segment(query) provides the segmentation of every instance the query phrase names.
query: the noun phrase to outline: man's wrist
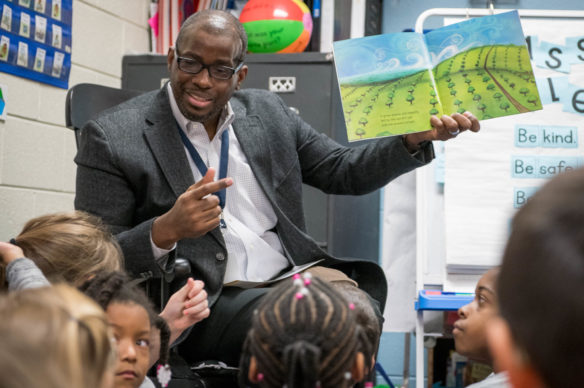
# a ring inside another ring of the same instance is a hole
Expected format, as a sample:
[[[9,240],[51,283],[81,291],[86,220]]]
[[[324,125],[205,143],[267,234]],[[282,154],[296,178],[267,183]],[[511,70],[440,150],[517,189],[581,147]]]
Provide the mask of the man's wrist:
[[[417,141],[411,134],[407,134],[402,136],[402,141],[404,145],[410,154],[413,154],[417,152],[427,144],[427,141]]]
[[[152,242],[159,248],[167,250],[171,250],[178,240],[173,234],[170,227],[164,226],[164,215],[155,219],[152,224],[151,234]]]

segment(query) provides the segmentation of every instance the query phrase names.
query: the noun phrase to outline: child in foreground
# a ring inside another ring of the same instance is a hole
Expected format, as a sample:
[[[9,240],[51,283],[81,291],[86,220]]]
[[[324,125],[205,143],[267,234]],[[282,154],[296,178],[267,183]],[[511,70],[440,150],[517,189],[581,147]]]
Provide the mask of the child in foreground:
[[[123,257],[119,245],[100,219],[81,211],[72,211],[49,214],[34,218],[27,222],[20,234],[9,243],[0,242],[0,290],[4,287],[4,280],[8,281],[8,291],[45,286],[61,282],[78,286],[100,273],[121,270],[123,266]],[[187,284],[171,296],[160,315],[166,320],[171,330],[171,343],[178,339],[181,334],[190,327],[208,316],[210,312],[207,303],[207,297],[203,281],[188,279]],[[6,279],[3,276],[3,267],[6,271]]]
[[[491,353],[488,347],[487,336],[487,328],[492,319],[497,316],[498,310],[498,300],[496,292],[497,277],[499,273],[499,268],[493,268],[482,275],[476,286],[474,300],[458,310],[459,319],[454,324],[453,334],[455,342],[456,351],[472,360],[484,363],[493,366],[493,361]],[[504,372],[498,373],[496,368],[494,373],[493,373],[483,380],[467,387],[478,388],[503,388],[508,387],[508,380],[507,376]]]
[[[31,288],[43,282],[38,280],[36,268],[40,269],[50,283],[64,282],[77,287],[100,271],[113,271],[123,268],[123,256],[119,245],[100,219],[96,217],[80,211],[72,211],[49,214],[34,218],[27,222],[18,236],[7,243],[0,243],[0,255],[3,263],[6,267],[9,290]],[[31,273],[36,276],[31,277]]]
[[[99,274],[81,286],[81,290],[87,295],[95,300],[105,311],[116,341],[118,358],[115,370],[114,388],[145,388],[154,386],[146,375],[151,365],[150,346],[152,327],[157,327],[160,331],[158,378],[161,384],[165,387],[170,379],[169,370],[167,363],[170,332],[164,320],[155,313],[150,302],[145,294],[136,286],[132,284],[126,275],[120,272],[113,272]]]
[[[267,294],[254,315],[251,328],[245,341],[240,364],[240,386],[247,386],[250,382],[260,387],[283,387],[292,388],[307,387],[336,388],[351,387],[357,382],[361,381],[371,366],[372,348],[363,330],[356,320],[355,307],[330,285],[306,273],[284,281]]]
[[[95,302],[72,287],[65,285],[31,289],[0,295],[0,377],[0,386],[4,388],[49,388],[82,387],[111,388],[113,381],[113,369],[115,365],[115,350],[111,340],[111,332],[104,312]]]
[[[557,175],[536,192],[516,214],[513,220],[511,234],[504,252],[497,288],[501,318],[493,322],[489,328],[489,342],[497,365],[507,370],[513,387],[518,388],[563,387],[582,387],[584,383],[584,189],[584,168]]]

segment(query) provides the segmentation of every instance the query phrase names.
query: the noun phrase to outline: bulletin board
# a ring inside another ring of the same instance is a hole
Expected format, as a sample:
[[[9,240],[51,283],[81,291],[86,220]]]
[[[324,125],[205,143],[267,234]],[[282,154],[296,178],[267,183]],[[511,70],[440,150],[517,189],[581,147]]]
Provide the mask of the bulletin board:
[[[67,89],[71,65],[72,19],[72,0],[0,0],[0,72],[2,72]]]
[[[443,172],[438,172],[440,164],[434,164],[417,172],[416,182],[417,194],[417,222],[418,284],[441,284],[445,291],[473,292],[477,279],[486,269],[499,264],[515,211],[550,178],[560,172],[584,166],[584,32],[584,11],[520,11],[522,26],[529,46],[536,83],[544,108],[540,111],[482,121],[479,135],[467,134],[455,140],[444,143],[444,157]],[[456,15],[452,14],[444,20],[446,25],[465,18],[463,9]],[[440,190],[435,177],[443,175],[443,185]]]

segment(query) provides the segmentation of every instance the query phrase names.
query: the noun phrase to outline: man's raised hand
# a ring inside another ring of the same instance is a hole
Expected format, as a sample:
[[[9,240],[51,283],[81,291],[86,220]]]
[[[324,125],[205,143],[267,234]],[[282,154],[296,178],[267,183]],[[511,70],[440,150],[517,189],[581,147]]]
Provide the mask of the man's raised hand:
[[[233,184],[233,179],[228,177],[214,182],[215,172],[214,168],[209,168],[207,172],[203,178],[188,188],[177,200],[170,210],[156,219],[152,227],[152,240],[159,248],[170,249],[178,241],[184,238],[194,238],[202,236],[219,225],[221,212],[219,204],[219,198],[212,194]]]

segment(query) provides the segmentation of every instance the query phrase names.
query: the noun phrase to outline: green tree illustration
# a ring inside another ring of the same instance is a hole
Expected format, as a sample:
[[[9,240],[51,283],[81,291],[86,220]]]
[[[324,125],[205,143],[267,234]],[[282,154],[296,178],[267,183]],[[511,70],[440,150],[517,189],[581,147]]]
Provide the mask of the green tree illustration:
[[[432,115],[436,115],[440,112],[435,108],[433,108],[428,112]]]
[[[487,85],[486,89],[490,91],[495,89],[495,85],[492,83],[491,83]]]
[[[522,88],[521,88],[519,92],[523,95],[525,96],[531,91],[528,88],[524,87]]]
[[[497,92],[492,96],[499,101],[500,101],[500,99],[504,96],[499,92]]]
[[[355,135],[357,135],[361,140],[362,138],[366,133],[365,129],[363,128],[357,128],[355,131]]]
[[[478,110],[484,113],[485,109],[486,109],[486,105],[484,103],[480,103],[477,107]]]
[[[414,95],[409,94],[406,98],[406,102],[407,100],[410,104],[411,105],[414,103],[412,102],[416,99],[412,96]]]
[[[361,125],[366,126],[368,122],[368,120],[366,119],[367,118],[361,117],[358,123]]]
[[[467,93],[473,94],[476,89],[472,86],[469,86],[467,90],[469,92]]]
[[[505,101],[501,103],[499,107],[506,112],[507,112],[507,111],[510,107],[509,103]]]
[[[482,98],[480,94],[475,94],[473,97],[473,101],[475,101],[479,102]]]
[[[538,101],[538,97],[532,94],[531,94],[527,96],[527,100],[529,104],[530,103],[535,106],[536,105]]]
[[[458,99],[454,99],[456,100],[453,102],[458,108],[462,103],[462,101]]]
[[[456,90],[452,89],[450,92],[450,93],[452,96],[456,96],[457,92]]]
[[[484,76],[482,79],[482,81],[486,83],[487,82],[491,80],[492,79],[488,76]]]
[[[435,106],[438,102],[438,100],[434,98],[431,98],[429,101],[430,105],[431,104],[434,108]]]

